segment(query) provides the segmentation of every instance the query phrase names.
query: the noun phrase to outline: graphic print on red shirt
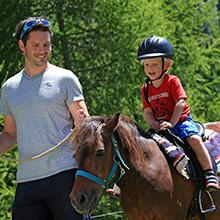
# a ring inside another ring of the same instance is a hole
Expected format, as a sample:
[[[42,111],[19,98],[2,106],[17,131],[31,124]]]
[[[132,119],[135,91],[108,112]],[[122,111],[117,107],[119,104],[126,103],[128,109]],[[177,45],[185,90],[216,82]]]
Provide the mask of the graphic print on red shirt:
[[[150,107],[153,111],[155,119],[159,121],[161,120],[166,121],[170,121],[171,118],[175,107],[176,102],[182,98],[187,99],[186,93],[185,92],[178,77],[173,75],[166,74],[162,83],[158,88],[153,87],[151,83],[148,83],[149,88],[148,89],[148,103],[145,98],[145,93],[146,85],[145,83],[142,87],[142,97],[143,109],[148,108]],[[182,114],[179,120],[179,122],[184,121],[186,118],[190,113],[190,112],[189,108],[187,104],[185,104]]]

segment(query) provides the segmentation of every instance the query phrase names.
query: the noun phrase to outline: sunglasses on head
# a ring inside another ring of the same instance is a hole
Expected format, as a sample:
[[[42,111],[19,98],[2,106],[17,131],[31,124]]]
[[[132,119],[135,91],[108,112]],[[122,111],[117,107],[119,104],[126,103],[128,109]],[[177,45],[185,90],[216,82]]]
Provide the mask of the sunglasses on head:
[[[30,30],[30,29],[36,25],[41,24],[45,26],[50,27],[50,24],[48,20],[44,19],[36,19],[38,20],[33,20],[27,21],[24,25],[20,35],[20,39],[22,39],[25,33]]]

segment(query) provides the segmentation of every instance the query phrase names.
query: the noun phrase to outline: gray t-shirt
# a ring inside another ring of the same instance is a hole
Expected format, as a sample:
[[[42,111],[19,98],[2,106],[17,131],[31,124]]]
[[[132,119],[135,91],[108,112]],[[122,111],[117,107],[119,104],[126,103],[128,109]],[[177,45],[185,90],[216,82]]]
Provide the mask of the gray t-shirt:
[[[0,112],[4,115],[12,115],[15,119],[17,130],[17,140],[19,157],[21,161],[39,154],[49,149],[57,144],[69,134],[73,125],[73,120],[68,109],[68,106],[75,101],[84,100],[82,89],[79,80],[71,71],[49,64],[48,68],[43,72],[33,77],[29,77],[23,70],[18,73],[6,81],[2,88],[0,106]],[[53,151],[37,159],[21,163],[18,165],[17,176],[17,183],[35,180],[50,176],[59,172],[77,167],[76,162],[73,158],[70,148],[70,144],[66,142]]]

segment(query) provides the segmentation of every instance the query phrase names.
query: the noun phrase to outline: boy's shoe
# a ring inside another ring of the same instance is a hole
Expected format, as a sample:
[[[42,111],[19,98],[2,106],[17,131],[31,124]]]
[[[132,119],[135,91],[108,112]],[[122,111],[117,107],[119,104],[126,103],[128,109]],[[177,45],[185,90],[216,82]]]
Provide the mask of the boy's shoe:
[[[111,196],[109,197],[120,199],[120,194],[119,194],[114,191],[115,190],[110,188],[106,190],[107,195]]]
[[[120,198],[121,190],[115,183],[112,189],[110,188],[106,190],[108,191],[106,191],[109,196],[115,198],[119,199]]]
[[[205,187],[208,192],[212,192],[220,190],[220,187],[218,178],[214,173],[212,170],[210,171],[206,171],[205,174],[205,181],[206,179]]]

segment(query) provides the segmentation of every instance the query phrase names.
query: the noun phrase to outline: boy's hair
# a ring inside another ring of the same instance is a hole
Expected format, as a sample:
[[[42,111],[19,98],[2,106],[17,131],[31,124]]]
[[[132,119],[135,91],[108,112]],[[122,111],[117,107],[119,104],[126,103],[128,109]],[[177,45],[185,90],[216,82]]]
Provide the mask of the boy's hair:
[[[171,62],[171,65],[173,63],[173,59],[167,58],[162,58],[164,59],[164,63]],[[143,59],[139,62],[141,62],[142,65],[145,59]],[[161,56],[160,56],[161,58],[163,57]],[[153,58],[154,58],[154,57],[153,56]],[[149,59],[149,58],[148,57],[148,59]]]
[[[45,18],[41,17],[30,17],[20,22],[19,23],[16,27],[15,32],[13,35],[15,38],[15,39],[17,43],[20,39],[21,40],[25,43],[23,44],[26,45],[26,43],[29,38],[29,33],[32,31],[37,31],[35,30],[44,31],[48,31],[52,37],[53,34],[49,25],[45,25],[43,23],[39,22],[38,22],[35,24],[33,26],[23,33],[22,32],[25,25],[27,23],[31,21],[39,21],[43,20],[48,21]],[[47,23],[49,24],[49,22]]]

